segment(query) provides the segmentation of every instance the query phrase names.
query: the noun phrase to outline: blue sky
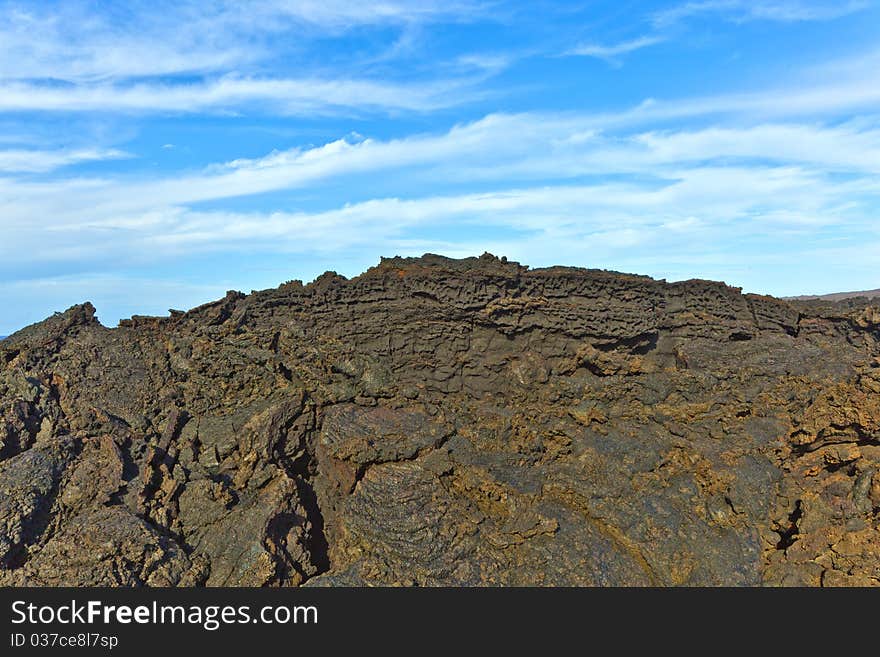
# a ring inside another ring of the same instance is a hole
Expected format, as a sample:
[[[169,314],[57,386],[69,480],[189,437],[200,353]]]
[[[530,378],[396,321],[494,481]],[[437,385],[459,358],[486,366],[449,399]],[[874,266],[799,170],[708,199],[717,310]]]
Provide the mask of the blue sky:
[[[719,279],[751,291],[784,295],[880,287],[880,11],[877,0],[685,0],[665,2],[450,0],[316,0],[65,2],[0,2],[0,335],[89,299],[107,326],[133,313],[159,314],[216,299],[228,289],[259,290],[295,278],[309,281],[328,268],[352,277],[386,256],[435,252],[458,257],[491,251],[533,266],[564,264],[635,272],[675,280],[693,277]]]

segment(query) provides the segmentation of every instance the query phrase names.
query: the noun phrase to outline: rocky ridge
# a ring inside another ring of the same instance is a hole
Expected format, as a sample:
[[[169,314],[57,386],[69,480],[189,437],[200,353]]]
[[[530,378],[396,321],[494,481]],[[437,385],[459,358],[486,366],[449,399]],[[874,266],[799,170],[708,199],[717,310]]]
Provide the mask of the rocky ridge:
[[[295,281],[251,295],[231,292],[219,301],[165,317],[133,317],[112,330],[101,325],[88,302],[20,331],[0,343],[0,585],[198,586],[475,585],[871,585],[880,583],[880,312],[867,298],[846,303],[781,301],[705,280],[673,283],[604,271],[558,267],[534,270],[486,254],[478,259],[390,258],[351,281],[329,272],[307,286]]]

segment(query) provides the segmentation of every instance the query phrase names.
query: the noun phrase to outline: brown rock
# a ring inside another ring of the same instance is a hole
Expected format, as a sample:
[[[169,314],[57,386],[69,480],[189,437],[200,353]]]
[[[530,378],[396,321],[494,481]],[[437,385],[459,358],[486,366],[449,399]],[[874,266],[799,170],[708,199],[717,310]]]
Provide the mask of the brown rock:
[[[219,301],[163,318],[135,317],[112,330],[99,325],[88,303],[22,330],[0,343],[0,583],[51,585],[672,585],[873,585],[880,582],[880,320],[870,299],[788,301],[753,295],[710,280],[672,283],[612,272],[560,267],[534,270],[486,254],[479,258],[390,258],[351,281],[330,272],[309,285],[293,283],[249,295],[231,292]]]

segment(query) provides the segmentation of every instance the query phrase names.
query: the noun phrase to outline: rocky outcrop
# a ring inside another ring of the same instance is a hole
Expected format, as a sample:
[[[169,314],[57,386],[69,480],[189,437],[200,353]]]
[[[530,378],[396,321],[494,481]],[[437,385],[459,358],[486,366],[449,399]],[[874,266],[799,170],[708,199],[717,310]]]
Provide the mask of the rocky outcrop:
[[[112,330],[101,325],[87,303],[14,334],[0,344],[0,585],[310,585],[860,585],[880,583],[880,313],[867,298],[842,302],[776,300],[708,281],[671,283],[611,272],[558,267],[534,270],[487,255],[458,261],[430,255],[415,259],[391,258],[351,281],[329,272],[307,286],[296,281],[247,296],[233,291],[220,301],[165,317],[134,317]]]

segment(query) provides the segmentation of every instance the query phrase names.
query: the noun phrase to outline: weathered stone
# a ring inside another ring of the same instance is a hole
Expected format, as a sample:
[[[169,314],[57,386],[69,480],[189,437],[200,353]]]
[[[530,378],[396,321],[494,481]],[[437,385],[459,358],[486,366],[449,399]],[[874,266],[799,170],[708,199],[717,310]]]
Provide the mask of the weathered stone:
[[[868,299],[797,302],[750,295],[720,283],[696,280],[672,283],[612,272],[560,267],[534,270],[487,255],[477,258],[390,258],[351,281],[330,272],[309,285],[293,283],[249,295],[232,292],[219,301],[163,318],[134,317],[112,330],[98,324],[91,304],[78,305],[0,342],[0,583],[52,585],[811,585],[876,585],[880,578],[880,315]]]
[[[0,569],[18,566],[25,560],[27,547],[37,541],[52,521],[52,508],[60,479],[72,456],[72,446],[70,441],[61,441],[55,445],[31,449],[15,457],[0,463]]]
[[[97,507],[70,520],[42,548],[35,552],[21,569],[12,571],[7,578],[7,583],[29,586],[58,586],[74,584],[81,586],[156,586],[191,585],[199,583],[200,577],[183,550],[170,539],[161,535],[122,506]]]
[[[377,407],[367,409],[352,405],[338,405],[330,408],[325,414],[321,436],[321,442],[332,457],[361,465],[411,459],[426,449],[438,446],[452,432],[449,427],[420,410]]]

